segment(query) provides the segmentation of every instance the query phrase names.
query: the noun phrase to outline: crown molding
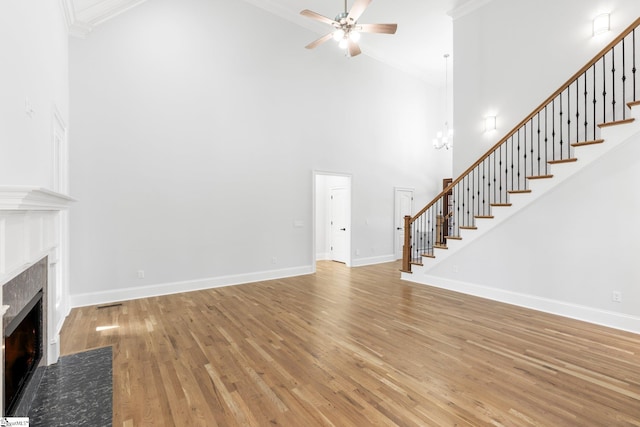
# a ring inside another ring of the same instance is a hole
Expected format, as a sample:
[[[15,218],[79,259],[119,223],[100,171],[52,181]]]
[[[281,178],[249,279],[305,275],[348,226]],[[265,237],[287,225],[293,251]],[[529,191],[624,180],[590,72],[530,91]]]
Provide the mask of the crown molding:
[[[453,21],[469,14],[483,7],[493,0],[469,0],[456,7],[452,10],[448,12],[448,15],[452,17]]]
[[[55,211],[67,209],[70,204],[76,200],[69,196],[39,187],[23,186],[0,186],[0,211]]]
[[[83,9],[78,9],[79,0],[59,0],[65,19],[69,35],[81,38],[85,38],[96,26],[125,12],[132,8],[145,2],[147,0],[102,0],[90,6]]]

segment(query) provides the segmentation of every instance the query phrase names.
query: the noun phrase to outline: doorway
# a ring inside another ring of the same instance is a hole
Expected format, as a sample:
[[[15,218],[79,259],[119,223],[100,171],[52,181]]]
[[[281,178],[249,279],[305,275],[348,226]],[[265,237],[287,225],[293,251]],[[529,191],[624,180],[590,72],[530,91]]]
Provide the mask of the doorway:
[[[313,244],[313,250],[315,261],[322,260],[330,260],[341,262],[350,267],[351,261],[351,176],[346,174],[323,172],[314,172],[314,210],[315,222]]]
[[[413,215],[413,205],[414,189],[410,188],[395,187],[394,206],[394,221],[395,225],[394,236],[394,251],[396,260],[402,259],[403,255],[404,238],[405,234],[404,221],[404,217]]]

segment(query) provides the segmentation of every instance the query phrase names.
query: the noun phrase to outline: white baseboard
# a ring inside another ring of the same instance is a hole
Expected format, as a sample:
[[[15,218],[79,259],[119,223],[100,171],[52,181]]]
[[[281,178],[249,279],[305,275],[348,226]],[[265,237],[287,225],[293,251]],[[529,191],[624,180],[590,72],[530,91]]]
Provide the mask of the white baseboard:
[[[325,253],[317,253],[316,256],[316,261],[331,260],[331,254],[327,252]]]
[[[362,258],[352,259],[352,267],[358,267],[377,264],[386,263],[396,261],[394,254],[385,255],[374,257]]]
[[[180,293],[256,282],[310,274],[314,272],[312,265],[299,267],[251,273],[246,274],[223,276],[211,278],[178,282],[168,283],[91,293],[70,295],[71,307],[80,307],[118,302],[136,299]]]
[[[640,317],[583,306],[545,298],[498,289],[476,284],[448,279],[436,276],[424,275],[423,280],[417,283],[471,295],[527,308],[591,323],[640,334]],[[404,274],[403,278],[408,279]]]

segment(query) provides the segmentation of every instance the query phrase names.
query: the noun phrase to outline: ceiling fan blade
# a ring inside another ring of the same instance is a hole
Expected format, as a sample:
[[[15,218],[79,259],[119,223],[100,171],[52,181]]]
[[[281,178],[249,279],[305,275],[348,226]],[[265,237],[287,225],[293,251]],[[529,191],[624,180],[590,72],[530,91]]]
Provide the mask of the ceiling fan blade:
[[[332,38],[333,34],[334,33],[329,33],[324,36],[314,41],[306,46],[304,46],[308,49],[312,49],[327,41]]]
[[[355,1],[347,17],[347,19],[351,20],[352,22],[356,22],[360,17],[366,8],[368,7],[372,0],[355,0]]]
[[[395,34],[397,30],[397,24],[364,24],[360,25],[357,25],[356,28],[358,31],[366,33],[374,33],[391,34]]]
[[[361,53],[361,49],[359,47],[357,43],[349,39],[348,44],[348,48],[349,56],[352,57],[359,55]]]
[[[300,11],[301,16],[302,15],[318,21],[331,25],[335,26],[339,26],[339,24],[335,21],[329,18],[312,11],[307,9]]]

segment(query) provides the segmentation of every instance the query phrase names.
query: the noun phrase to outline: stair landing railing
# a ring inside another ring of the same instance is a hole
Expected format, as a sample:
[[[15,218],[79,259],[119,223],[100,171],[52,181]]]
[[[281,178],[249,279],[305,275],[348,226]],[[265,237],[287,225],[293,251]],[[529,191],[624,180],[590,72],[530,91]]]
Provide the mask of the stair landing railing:
[[[435,257],[434,248],[446,248],[446,239],[460,239],[460,229],[476,229],[476,219],[491,218],[492,207],[510,206],[509,197],[513,194],[530,192],[527,180],[551,178],[549,165],[577,161],[573,156],[573,147],[604,142],[599,136],[601,127],[630,121],[628,106],[639,103],[640,85],[637,68],[640,57],[640,17],[626,29],[478,160],[414,216],[405,216],[402,272],[410,272],[413,264],[422,265],[422,257]]]

